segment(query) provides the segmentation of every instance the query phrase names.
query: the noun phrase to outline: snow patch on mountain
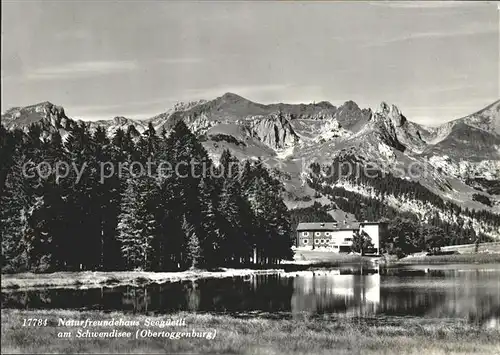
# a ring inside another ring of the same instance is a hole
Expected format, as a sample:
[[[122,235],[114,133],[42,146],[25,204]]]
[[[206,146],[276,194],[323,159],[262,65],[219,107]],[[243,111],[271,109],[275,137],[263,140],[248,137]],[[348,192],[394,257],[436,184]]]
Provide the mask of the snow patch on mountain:
[[[195,119],[188,119],[186,123],[188,127],[194,134],[199,135],[204,134],[211,128],[219,124],[220,122],[212,120],[209,120],[207,116],[203,114],[202,115],[198,117]]]
[[[286,148],[281,150],[277,150],[276,152],[276,156],[278,159],[282,159],[284,160],[292,156],[293,156],[294,151],[295,147],[294,146],[290,146]]]
[[[314,141],[319,142],[324,141],[328,141],[334,138],[343,137],[345,137],[349,135],[347,131],[342,128],[337,120],[330,120],[323,126],[317,137],[315,137]]]
[[[462,179],[471,178],[484,178],[488,180],[500,180],[500,161],[492,160],[484,160],[477,162],[461,161],[457,162],[447,155],[442,156],[433,156],[428,159],[429,163],[440,171],[448,175]]]
[[[160,131],[166,126],[166,124],[171,118],[174,114],[180,112],[184,112],[193,109],[198,106],[206,103],[206,100],[196,100],[198,101],[183,102],[179,102],[175,103],[173,107],[164,112],[157,115],[147,120],[146,119],[146,124],[151,122],[156,131]]]
[[[379,143],[378,146],[378,150],[382,155],[391,160],[394,159],[395,155],[392,149],[384,143]]]
[[[119,129],[120,129],[126,132],[131,125],[136,129],[138,133],[142,134],[147,128],[147,124],[145,121],[137,120],[130,119],[122,116],[115,116],[112,120],[108,120],[92,121],[87,123],[90,131],[93,132],[100,126],[104,128],[108,137],[113,137]]]

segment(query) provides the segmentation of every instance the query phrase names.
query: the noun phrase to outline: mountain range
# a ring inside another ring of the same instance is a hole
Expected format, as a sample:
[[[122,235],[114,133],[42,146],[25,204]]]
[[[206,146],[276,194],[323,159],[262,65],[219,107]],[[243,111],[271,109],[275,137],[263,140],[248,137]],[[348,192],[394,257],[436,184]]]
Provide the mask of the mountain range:
[[[332,206],[331,213],[336,220],[351,220],[356,218],[352,211],[343,210],[335,200],[317,188],[313,188],[311,164],[326,167],[336,161],[357,160],[362,166],[375,165],[377,170],[391,175],[397,181],[414,183],[443,200],[470,210],[485,211],[498,215],[500,211],[500,100],[470,115],[436,126],[426,126],[410,121],[397,106],[383,102],[375,109],[361,108],[351,100],[337,107],[326,101],[307,104],[259,104],[232,93],[227,93],[212,100],[176,104],[172,109],[145,120],[134,120],[122,116],[100,121],[83,121],[68,117],[64,109],[49,102],[10,109],[1,115],[1,123],[9,129],[17,128],[25,130],[32,124],[40,125],[47,138],[57,129],[64,140],[76,125],[87,125],[90,130],[102,125],[110,137],[119,129],[133,129],[137,135],[146,130],[150,122],[158,133],[169,130],[181,119],[198,137],[215,163],[226,148],[238,159],[261,159],[283,183],[285,200],[289,208],[307,207],[316,202]],[[381,191],[366,179],[341,179],[321,181],[379,202],[401,211],[416,214],[425,222],[437,214],[442,219],[455,224],[457,218],[431,202],[408,196],[397,196],[389,191]],[[463,220],[472,225],[475,230],[500,239],[498,227],[477,220],[467,215],[462,215]]]

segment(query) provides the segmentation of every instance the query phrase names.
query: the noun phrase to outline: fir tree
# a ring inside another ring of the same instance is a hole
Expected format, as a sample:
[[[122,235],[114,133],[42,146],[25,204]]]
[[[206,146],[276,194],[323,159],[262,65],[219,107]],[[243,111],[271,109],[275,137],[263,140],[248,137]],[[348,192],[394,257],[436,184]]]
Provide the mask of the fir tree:
[[[199,242],[195,232],[194,231],[189,234],[188,236],[187,251],[187,259],[189,266],[190,264],[190,269],[195,269],[198,265],[199,260],[201,255],[201,250]]]
[[[125,260],[126,269],[139,269],[146,270],[150,269],[153,240],[155,235],[155,231],[156,223],[153,212],[149,203],[149,199],[152,195],[150,188],[151,184],[144,184],[138,179],[130,178],[127,183],[127,187],[122,198],[122,206],[117,229],[118,231],[117,239],[121,245],[122,255]]]
[[[374,248],[371,238],[365,231],[355,231],[353,237],[353,241],[351,246],[351,250],[354,252],[359,253],[363,256],[364,252],[371,248]]]
[[[198,187],[199,189],[199,199],[202,222],[198,227],[201,231],[203,237],[200,241],[200,244],[202,251],[201,263],[206,266],[215,266],[217,263],[217,255],[221,245],[222,232],[220,227],[217,222],[217,218],[218,202],[215,187],[212,181],[208,178],[201,179]]]
[[[7,175],[5,181],[5,192],[0,197],[0,232],[2,243],[2,272],[26,271],[28,267],[28,247],[25,233],[28,226],[27,215],[28,210],[32,202],[26,190],[26,183],[22,174],[22,167],[25,161],[18,149],[12,156],[14,163]]]

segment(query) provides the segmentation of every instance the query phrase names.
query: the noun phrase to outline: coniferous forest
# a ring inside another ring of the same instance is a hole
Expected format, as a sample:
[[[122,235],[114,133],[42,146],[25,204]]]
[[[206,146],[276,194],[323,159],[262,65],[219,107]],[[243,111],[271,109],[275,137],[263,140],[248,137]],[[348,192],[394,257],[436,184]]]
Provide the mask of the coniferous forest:
[[[18,130],[8,131],[0,125],[0,230],[2,237],[2,272],[34,271],[38,272],[92,270],[135,270],[166,271],[241,265],[253,263],[272,264],[291,257],[291,225],[289,213],[280,196],[282,187],[259,161],[240,163],[225,150],[216,166],[201,144],[181,120],[167,135],[164,130],[158,135],[152,125],[141,135],[132,127],[125,131],[118,129],[111,139],[101,126],[91,133],[85,124],[78,124],[64,140],[56,130],[49,138],[34,124],[25,132]],[[181,168],[174,173],[161,175],[158,165],[148,165],[149,161],[166,161]],[[51,168],[58,162],[66,162],[70,166],[64,179]],[[26,170],[26,163],[47,168],[36,173]],[[116,169],[134,161],[125,169]],[[207,169],[216,173],[206,174]],[[149,167],[146,174],[142,168]]]
[[[181,120],[170,132],[156,132],[152,125],[141,134],[132,126],[126,131],[118,129],[110,139],[101,126],[91,132],[86,124],[76,124],[64,139],[57,130],[49,135],[38,126],[33,124],[27,131],[0,129],[0,230],[2,237],[2,272],[34,271],[39,272],[89,270],[135,270],[166,271],[257,264],[272,264],[292,257],[293,232],[299,222],[333,221],[328,209],[337,208],[353,214],[357,220],[386,220],[389,224],[389,234],[381,242],[382,251],[401,255],[438,248],[445,245],[484,242],[492,239],[473,230],[471,220],[487,222],[497,229],[500,225],[499,217],[489,212],[470,210],[444,200],[418,183],[398,178],[389,174],[347,175],[341,170],[344,159],[360,165],[354,156],[336,160],[328,167],[312,164],[310,186],[333,201],[332,206],[313,205],[309,207],[289,211],[281,198],[282,186],[263,165],[261,161],[239,161],[226,150],[216,165],[196,137]],[[423,222],[415,213],[397,210],[383,201],[389,193],[402,200],[409,198],[436,206],[436,211]],[[341,177],[371,188],[380,196],[372,199],[334,185]],[[157,162],[167,162],[180,168],[165,175]],[[63,161],[69,165],[63,176],[53,168]],[[46,168],[26,170],[26,164]]]
[[[484,225],[488,224],[497,231],[500,227],[500,216],[487,211],[470,210],[444,200],[417,182],[402,179],[387,173],[383,173],[375,168],[371,168],[370,174],[356,174],[355,171],[363,171],[361,163],[356,157],[349,156],[334,160],[331,165],[323,166],[316,164],[311,165],[312,174],[309,185],[335,202],[331,208],[337,208],[353,214],[357,220],[382,221],[388,223],[388,232],[385,237],[380,240],[381,251],[402,256],[426,250],[430,251],[443,246],[495,241],[483,233],[476,233],[472,225],[473,220]],[[417,213],[410,211],[402,211],[391,206],[384,201],[388,195],[392,195],[402,201],[409,200],[416,200],[423,204],[428,204],[435,206],[435,210],[426,216],[424,221]],[[335,185],[341,178],[354,183],[372,188],[375,193],[373,197],[364,196],[360,194]],[[350,170],[345,169],[344,161],[350,161],[355,168]]]

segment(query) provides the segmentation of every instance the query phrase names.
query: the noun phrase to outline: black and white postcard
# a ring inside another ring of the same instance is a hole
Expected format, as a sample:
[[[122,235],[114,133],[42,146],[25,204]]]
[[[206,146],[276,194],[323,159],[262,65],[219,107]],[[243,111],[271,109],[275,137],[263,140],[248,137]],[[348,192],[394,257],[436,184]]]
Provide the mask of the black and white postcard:
[[[500,13],[497,1],[327,1],[3,0],[1,6],[0,234],[1,238],[1,353],[109,353],[318,355],[500,354]]]

